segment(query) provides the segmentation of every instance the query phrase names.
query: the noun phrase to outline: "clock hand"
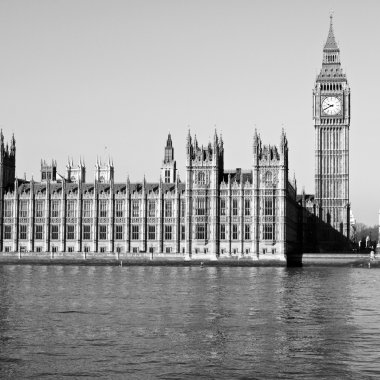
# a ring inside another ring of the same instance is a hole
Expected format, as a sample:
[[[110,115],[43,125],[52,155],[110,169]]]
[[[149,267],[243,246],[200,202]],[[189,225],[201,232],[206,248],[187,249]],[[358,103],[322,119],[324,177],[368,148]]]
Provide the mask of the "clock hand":
[[[329,104],[328,107],[327,107],[323,109],[324,111],[331,107],[333,107],[333,104]]]

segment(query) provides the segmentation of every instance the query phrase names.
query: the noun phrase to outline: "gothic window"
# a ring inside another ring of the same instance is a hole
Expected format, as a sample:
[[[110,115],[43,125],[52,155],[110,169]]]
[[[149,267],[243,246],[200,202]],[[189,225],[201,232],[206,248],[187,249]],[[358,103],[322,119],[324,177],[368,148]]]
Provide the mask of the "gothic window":
[[[206,233],[206,229],[204,224],[197,224],[196,227],[196,239],[202,240],[207,239]]]
[[[4,225],[4,239],[12,239],[12,226],[10,225]]]
[[[238,214],[238,201],[235,197],[232,201],[232,214],[233,216],[237,216]]]
[[[185,230],[185,225],[181,225],[181,239],[182,241],[186,239]]]
[[[250,208],[251,204],[250,199],[245,199],[244,202],[244,215],[246,216],[250,216],[251,214],[251,210]]]
[[[173,211],[173,204],[172,200],[166,200],[165,203],[165,217],[172,217]]]
[[[67,201],[66,210],[66,216],[69,218],[76,217],[76,201],[74,200],[69,200]]]
[[[172,240],[172,226],[170,225],[165,225],[165,236],[164,234],[165,240]]]
[[[106,240],[107,238],[107,227],[109,226],[105,225],[99,225],[99,240]]]
[[[263,240],[274,240],[274,227],[273,223],[264,223],[263,226]]]
[[[6,200],[4,203],[4,217],[12,217],[13,215],[13,201],[11,200]]]
[[[270,196],[264,196],[263,201],[263,215],[266,216],[273,216],[274,214],[274,198]]]
[[[133,200],[132,203],[132,217],[139,217],[140,213],[139,202],[138,200]]]
[[[148,216],[151,217],[155,217],[156,215],[156,204],[155,200],[149,200],[148,203]]]
[[[180,204],[181,206],[181,217],[185,217],[186,207],[185,201],[186,200],[182,199]]]
[[[19,227],[19,239],[21,240],[25,240],[27,239],[28,227],[27,225],[23,224],[22,223]]]
[[[148,240],[155,240],[156,238],[156,226],[154,225],[148,225]]]
[[[249,240],[251,239],[250,226],[249,224],[245,224],[245,229],[244,233],[245,232],[244,236],[245,240]]]
[[[42,240],[43,238],[43,225],[39,224],[36,224],[35,227],[35,239],[38,240]]]
[[[99,217],[108,217],[108,200],[100,200],[99,203]]]
[[[19,217],[28,217],[28,211],[29,201],[27,200],[22,200],[20,201],[19,212]]]
[[[46,172],[44,171],[42,171],[42,181],[46,180]]]
[[[92,217],[92,200],[85,200],[84,199],[82,208],[83,210],[83,217]]]
[[[116,200],[115,205],[115,216],[118,217],[123,217],[124,215],[124,203],[126,203],[122,200]]]
[[[139,225],[132,225],[132,240],[138,240],[139,238]]]
[[[124,230],[123,225],[115,225],[115,239],[118,240],[123,240]]]
[[[165,183],[170,183],[170,170],[166,169],[165,172]]]
[[[225,214],[226,216],[226,203],[225,199],[221,198],[220,201],[220,215],[224,216]]]
[[[55,218],[60,217],[60,201],[58,200],[53,200],[51,203],[51,217]]]
[[[268,171],[265,174],[264,181],[266,186],[268,187],[272,186],[273,180],[273,176],[272,172]]]
[[[82,234],[83,240],[91,240],[91,225],[83,225]]]
[[[37,217],[39,218],[44,216],[44,201],[40,200],[37,200],[35,204],[35,217]]]
[[[68,225],[67,226],[67,240],[74,240],[75,238],[75,225],[70,225],[72,224]]]
[[[237,240],[238,238],[238,226],[237,224],[233,224],[232,227],[232,238],[233,240]]]
[[[57,225],[51,225],[51,240],[58,240],[59,238],[59,227],[61,226]]]
[[[197,181],[199,185],[204,185],[206,182],[205,173],[201,171],[201,172],[198,173],[198,181]]]
[[[196,201],[196,206],[195,215],[202,216],[206,215],[206,208],[207,202],[206,198],[202,198],[204,197],[200,198],[197,198]]]
[[[221,240],[225,240],[226,238],[226,226],[225,224],[221,224],[220,227],[220,238]]]

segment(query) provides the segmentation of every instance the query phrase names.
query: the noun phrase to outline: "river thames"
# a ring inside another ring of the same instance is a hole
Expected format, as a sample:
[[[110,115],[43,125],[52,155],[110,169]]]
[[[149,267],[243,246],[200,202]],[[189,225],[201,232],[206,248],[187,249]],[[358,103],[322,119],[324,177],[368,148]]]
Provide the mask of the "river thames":
[[[380,304],[379,299],[380,269],[336,267],[275,268],[271,267],[147,267],[4,265],[0,269],[0,378],[115,378],[142,379],[215,378],[219,379],[246,378],[266,379],[275,378],[338,378],[352,379],[380,377]]]

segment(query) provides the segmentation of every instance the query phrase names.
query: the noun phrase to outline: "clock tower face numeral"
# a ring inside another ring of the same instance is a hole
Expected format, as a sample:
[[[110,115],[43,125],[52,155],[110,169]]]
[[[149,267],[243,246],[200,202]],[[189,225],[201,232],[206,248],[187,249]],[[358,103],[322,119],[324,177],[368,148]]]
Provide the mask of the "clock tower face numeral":
[[[340,113],[342,108],[341,102],[339,98],[330,96],[332,97],[326,97],[322,102],[322,114],[330,116],[332,116],[336,115]]]

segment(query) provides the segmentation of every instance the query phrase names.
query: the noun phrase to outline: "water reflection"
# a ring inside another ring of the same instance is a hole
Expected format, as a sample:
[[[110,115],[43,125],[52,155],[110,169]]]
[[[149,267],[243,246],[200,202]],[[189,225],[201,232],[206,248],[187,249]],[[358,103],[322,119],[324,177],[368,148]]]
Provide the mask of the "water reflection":
[[[379,304],[377,300],[377,271],[349,268],[290,268],[140,267],[0,266],[0,378],[81,376],[157,378],[224,378],[239,377],[273,378],[316,377],[355,378],[379,374],[377,346],[380,336],[378,326]]]

